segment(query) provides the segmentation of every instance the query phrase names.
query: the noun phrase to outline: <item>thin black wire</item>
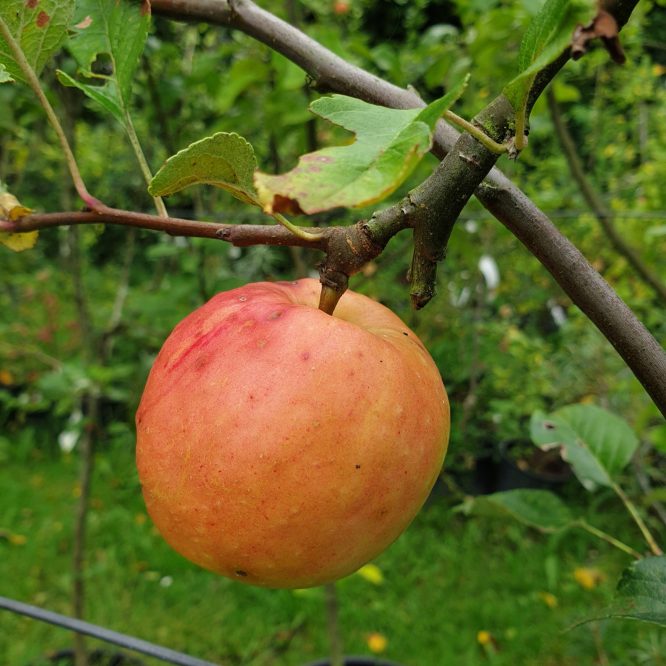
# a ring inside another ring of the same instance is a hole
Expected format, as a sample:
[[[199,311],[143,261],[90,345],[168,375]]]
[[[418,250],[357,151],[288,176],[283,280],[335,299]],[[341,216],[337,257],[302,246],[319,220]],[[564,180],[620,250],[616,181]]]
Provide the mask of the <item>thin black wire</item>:
[[[211,662],[203,660],[127,635],[101,627],[97,625],[7,598],[0,596],[0,608],[18,614],[30,617],[36,620],[51,624],[93,637],[112,644],[147,655],[178,666],[219,666]]]

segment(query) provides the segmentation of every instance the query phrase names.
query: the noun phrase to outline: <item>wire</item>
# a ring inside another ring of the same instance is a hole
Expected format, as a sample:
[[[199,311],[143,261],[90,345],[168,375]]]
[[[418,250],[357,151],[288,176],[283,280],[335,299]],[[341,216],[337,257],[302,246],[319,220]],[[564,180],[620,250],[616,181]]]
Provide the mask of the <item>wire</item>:
[[[0,608],[11,612],[29,617],[39,621],[47,623],[96,638],[106,642],[156,658],[166,662],[180,666],[219,666],[211,662],[203,660],[127,635],[101,627],[97,625],[7,598],[0,596]]]

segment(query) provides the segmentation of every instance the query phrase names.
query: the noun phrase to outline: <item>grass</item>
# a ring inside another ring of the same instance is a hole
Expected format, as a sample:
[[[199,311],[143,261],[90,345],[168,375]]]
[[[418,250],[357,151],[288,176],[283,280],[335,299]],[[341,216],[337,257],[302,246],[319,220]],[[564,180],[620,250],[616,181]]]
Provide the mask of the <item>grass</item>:
[[[374,584],[356,574],[338,585],[346,653],[369,654],[368,637],[377,632],[388,641],[382,657],[410,666],[470,665],[529,666],[604,664],[618,665],[665,664],[666,638],[657,628],[628,622],[593,622],[567,631],[578,620],[599,614],[610,599],[619,573],[628,563],[627,557],[581,532],[544,536],[511,522],[462,517],[439,500],[429,505],[405,534],[375,562],[383,574],[383,584]],[[145,513],[129,447],[121,447],[97,456],[88,544],[87,620],[222,664],[250,666],[301,666],[327,653],[323,590],[273,591],[244,586],[198,569],[171,551],[157,535]],[[5,463],[0,467],[0,594],[69,614],[71,577],[70,557],[77,468],[76,457]],[[50,652],[71,646],[71,636],[64,630],[0,611],[0,660],[9,666],[39,666]],[[597,509],[596,523],[638,545],[639,539],[617,505],[610,500]],[[591,589],[584,589],[572,575],[578,567],[592,567],[599,578]],[[162,663],[141,657],[145,665]]]

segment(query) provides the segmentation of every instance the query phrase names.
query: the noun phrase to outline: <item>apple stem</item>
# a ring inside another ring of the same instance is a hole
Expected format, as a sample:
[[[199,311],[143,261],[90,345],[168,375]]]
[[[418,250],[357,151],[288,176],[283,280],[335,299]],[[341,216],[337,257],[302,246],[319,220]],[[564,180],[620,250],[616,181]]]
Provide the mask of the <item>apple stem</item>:
[[[335,309],[341,297],[344,292],[341,292],[337,289],[329,285],[323,284],[322,285],[318,309],[329,315],[333,315]]]

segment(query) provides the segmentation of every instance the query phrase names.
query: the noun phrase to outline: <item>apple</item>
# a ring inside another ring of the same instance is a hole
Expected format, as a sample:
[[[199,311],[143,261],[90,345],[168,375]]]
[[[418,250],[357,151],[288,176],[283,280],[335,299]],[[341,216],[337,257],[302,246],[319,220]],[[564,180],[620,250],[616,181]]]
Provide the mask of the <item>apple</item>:
[[[301,588],[332,582],[353,572],[383,551],[405,530],[424,503],[440,471],[448,443],[450,408],[439,371],[419,338],[388,308],[362,295],[347,290],[332,316],[317,309],[320,284],[311,278],[294,282],[256,283],[219,294],[181,321],[169,336],[153,364],[137,413],[137,465],[148,513],[167,542],[183,556],[205,568],[246,583],[275,588]]]

